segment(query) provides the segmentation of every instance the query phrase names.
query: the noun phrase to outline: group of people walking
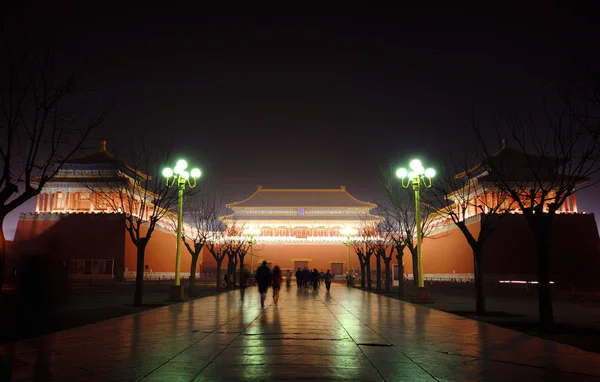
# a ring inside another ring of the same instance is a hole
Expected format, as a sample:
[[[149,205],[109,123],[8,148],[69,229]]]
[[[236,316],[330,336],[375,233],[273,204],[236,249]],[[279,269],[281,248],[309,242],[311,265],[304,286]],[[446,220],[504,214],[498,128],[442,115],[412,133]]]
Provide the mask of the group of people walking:
[[[269,286],[273,287],[273,297],[274,305],[278,303],[281,286],[283,279],[282,272],[279,266],[274,266],[272,272],[269,268],[266,261],[263,261],[261,265],[257,270],[255,274],[255,280],[259,290],[261,305],[263,309]],[[319,273],[316,268],[310,271],[306,268],[302,271],[299,267],[295,274],[298,291],[312,286],[315,291],[320,285],[321,281],[325,282],[327,291],[329,291],[333,276],[328,269],[326,273]],[[292,273],[288,269],[285,275],[286,285],[289,288],[291,284]]]
[[[318,272],[316,268],[311,271],[306,268],[302,269],[298,268],[295,274],[296,278],[297,288],[299,290],[306,289],[311,285],[315,291],[319,287],[322,281],[324,281],[328,292],[330,289],[331,281],[333,280],[333,276],[328,269],[326,273],[322,272]]]

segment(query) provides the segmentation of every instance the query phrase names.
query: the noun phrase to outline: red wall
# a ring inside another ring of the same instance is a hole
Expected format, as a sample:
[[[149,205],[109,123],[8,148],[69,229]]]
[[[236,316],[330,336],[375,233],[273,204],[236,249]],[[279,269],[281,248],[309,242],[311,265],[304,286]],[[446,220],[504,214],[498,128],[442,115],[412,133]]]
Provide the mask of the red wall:
[[[64,215],[24,214],[18,222],[13,249],[11,253],[11,258],[14,262],[22,254],[46,254],[60,261],[71,259],[115,259],[115,270],[119,267],[123,268],[124,260],[124,238],[122,234],[123,228],[123,218],[117,215],[106,214],[74,214]]]
[[[174,272],[176,261],[176,235],[159,227],[156,227],[146,248],[144,262],[149,267],[152,272]],[[137,260],[137,249],[129,237],[129,233],[125,230],[125,267],[130,271],[135,271]],[[191,264],[191,256],[186,248],[182,243],[181,248],[181,272],[189,273]],[[142,226],[142,235],[146,235],[147,227]]]

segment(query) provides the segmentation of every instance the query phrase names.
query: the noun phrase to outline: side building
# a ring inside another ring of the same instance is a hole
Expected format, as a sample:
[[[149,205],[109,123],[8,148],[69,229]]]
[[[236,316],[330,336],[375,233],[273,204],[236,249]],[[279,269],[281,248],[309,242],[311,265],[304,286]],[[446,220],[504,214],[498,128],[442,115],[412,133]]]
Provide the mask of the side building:
[[[115,187],[140,187],[131,183],[148,175],[139,173],[132,175],[135,170],[122,161],[117,159],[106,150],[106,143],[102,142],[100,149],[92,154],[72,159],[66,163],[56,176],[45,185],[42,192],[38,195],[35,212],[21,214],[18,222],[14,241],[5,270],[8,277],[14,276],[20,257],[34,254],[48,256],[72,279],[94,279],[134,278],[137,258],[136,249],[125,228],[124,210],[113,203],[108,202]],[[145,252],[145,269],[149,278],[170,278],[174,277],[176,238],[167,222],[159,221]],[[131,205],[134,212],[149,215],[154,206],[148,202],[144,211],[140,211],[139,199],[128,203],[119,203],[124,206]],[[182,252],[182,276],[189,277],[190,257]]]

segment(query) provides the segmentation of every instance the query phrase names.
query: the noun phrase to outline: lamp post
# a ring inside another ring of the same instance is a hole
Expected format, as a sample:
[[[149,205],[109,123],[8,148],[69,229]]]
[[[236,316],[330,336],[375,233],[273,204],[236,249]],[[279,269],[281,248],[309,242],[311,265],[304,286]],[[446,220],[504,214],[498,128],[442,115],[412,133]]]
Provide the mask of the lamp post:
[[[421,243],[422,245],[422,232],[420,210],[420,193],[421,185],[427,188],[432,187],[432,179],[436,173],[433,168],[424,168],[420,160],[416,159],[410,161],[409,165],[410,171],[404,168],[399,168],[396,172],[396,176],[401,179],[402,187],[407,189],[411,183],[415,194],[415,202],[416,214],[415,218],[417,234],[417,266],[418,274],[417,285],[420,289],[424,287],[422,260]],[[407,180],[405,185],[405,179]]]
[[[183,298],[183,289],[180,283],[181,242],[181,237],[183,217],[183,196],[186,185],[191,188],[197,187],[197,180],[201,175],[201,171],[195,167],[190,172],[186,171],[188,165],[186,161],[182,159],[177,161],[176,166],[172,169],[167,167],[163,169],[162,174],[166,179],[168,188],[177,184],[178,194],[177,232],[176,253],[175,281],[170,290],[170,301],[181,301]]]
[[[351,285],[350,263],[350,253],[351,239],[350,241],[351,236],[355,235],[356,234],[356,230],[352,229],[352,228],[348,226],[340,230],[340,235],[341,234],[346,237],[346,240],[342,243],[347,246],[347,286]]]
[[[248,242],[250,245],[251,267],[251,272],[254,273],[254,268],[253,261],[254,263],[253,249],[253,245],[257,242],[256,237],[260,234],[260,230],[259,228],[255,226],[250,226],[246,232],[246,233],[249,237]]]

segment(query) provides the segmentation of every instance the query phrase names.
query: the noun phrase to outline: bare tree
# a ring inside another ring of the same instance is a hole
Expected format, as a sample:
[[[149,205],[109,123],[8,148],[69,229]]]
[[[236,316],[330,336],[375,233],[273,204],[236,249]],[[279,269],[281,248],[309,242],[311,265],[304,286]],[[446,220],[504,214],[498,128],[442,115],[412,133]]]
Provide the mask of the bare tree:
[[[400,227],[398,218],[405,215],[395,209],[400,207],[398,205],[386,206],[379,205],[378,209],[385,219],[380,223],[378,232],[385,242],[389,250],[388,254],[383,254],[383,258],[386,269],[386,280],[390,280],[386,284],[386,291],[390,292],[391,286],[391,270],[390,266],[395,252],[398,263],[399,283],[399,295],[404,297],[404,271],[403,256],[406,243],[404,232]]]
[[[109,105],[94,112],[88,101],[94,96],[81,86],[82,78],[79,70],[68,70],[58,65],[51,49],[40,48],[41,43],[39,39],[31,38],[17,45],[0,18],[0,39],[2,43],[0,54],[0,236],[0,291],[4,281],[4,270],[6,255],[6,240],[1,227],[7,215],[25,202],[39,194],[47,182],[53,178],[66,162],[78,152],[88,137],[104,120],[110,109]]]
[[[221,272],[222,264],[224,259],[227,255],[229,249],[229,245],[226,241],[226,234],[225,230],[218,230],[212,232],[210,236],[205,243],[209,251],[215,260],[216,264],[216,288],[218,291],[221,287]]]
[[[182,231],[182,239],[184,244],[192,258],[190,269],[189,287],[188,296],[192,297],[196,296],[195,285],[196,287],[196,272],[199,257],[203,249],[213,233],[219,230],[221,224],[218,219],[220,207],[222,205],[221,201],[217,202],[215,198],[207,194],[202,193],[188,201],[185,206],[188,211],[186,220],[190,223]]]
[[[559,102],[545,103],[540,117],[531,112],[524,114],[515,110],[498,131],[499,137],[508,133],[518,150],[506,148],[493,156],[488,149],[480,129],[476,129],[482,153],[481,157],[482,165],[490,171],[485,180],[491,182],[502,192],[508,195],[515,203],[524,216],[534,235],[537,257],[538,299],[540,322],[542,328],[551,328],[554,322],[549,273],[550,263],[549,235],[554,217],[563,205],[577,190],[592,184],[588,182],[599,170],[598,162],[600,149],[598,135],[600,131],[597,120],[590,118],[586,106],[581,106],[580,101],[564,98]]]
[[[359,229],[357,234],[351,242],[351,245],[354,251],[358,256],[361,267],[361,287],[365,287],[369,290],[373,289],[372,286],[371,263],[370,265],[371,258],[375,253],[376,230],[371,226],[364,227],[364,226]],[[365,283],[365,277],[366,279],[366,286]]]
[[[145,256],[145,250],[157,226],[162,225],[165,229],[169,229],[170,212],[177,204],[177,190],[168,186],[157,170],[168,161],[169,155],[168,150],[160,154],[143,146],[131,154],[131,163],[115,159],[109,170],[113,173],[110,177],[106,176],[106,170],[98,170],[99,174],[93,181],[82,179],[93,194],[93,201],[99,210],[121,213],[124,219],[126,230],[137,251],[136,276],[136,285],[134,299],[134,305],[142,305]]]
[[[413,267],[413,285],[417,287],[419,270],[418,266],[417,229],[416,218],[414,193],[411,191],[403,190],[400,181],[394,178],[390,169],[381,172],[381,183],[388,197],[386,203],[380,204],[380,209],[386,213],[388,221],[386,229],[392,229],[397,230],[397,235],[392,237],[398,250],[401,239],[403,242],[403,248],[408,248],[411,254]],[[421,203],[421,228],[422,238],[427,237],[431,232],[433,228],[432,224],[434,217],[432,214],[433,208],[425,203]],[[422,195],[427,191],[422,190]],[[403,256],[399,252],[398,256]],[[403,266],[399,262],[399,267]]]
[[[451,168],[441,171],[440,175],[436,180],[434,188],[436,192],[429,193],[428,203],[439,208],[431,216],[435,216],[433,226],[442,225],[451,222],[457,227],[464,236],[472,251],[474,266],[474,276],[476,296],[476,312],[478,316],[486,313],[483,277],[484,245],[494,232],[496,227],[502,216],[514,209],[515,204],[506,193],[498,189],[494,183],[485,180],[486,169],[478,166],[469,166],[465,160],[464,165],[456,167],[464,170],[455,176],[455,169]],[[479,232],[476,236],[469,228],[469,224],[479,221]],[[450,159],[445,163],[453,163]]]
[[[228,258],[228,273],[232,274],[232,281],[234,288],[237,283],[237,277],[236,273],[238,262],[240,266],[240,276],[244,271],[244,260],[246,255],[250,249],[250,244],[248,240],[248,237],[243,234],[244,230],[242,226],[236,225],[228,227],[228,234],[225,239],[227,247],[226,251]]]
[[[358,257],[361,271],[361,288],[364,289],[366,280],[366,247],[361,239],[356,238],[350,242],[351,247]]]

